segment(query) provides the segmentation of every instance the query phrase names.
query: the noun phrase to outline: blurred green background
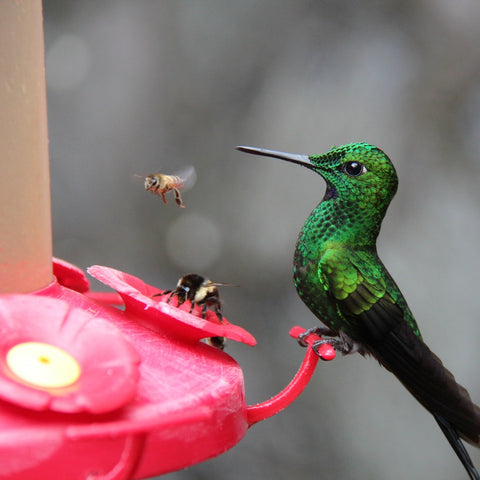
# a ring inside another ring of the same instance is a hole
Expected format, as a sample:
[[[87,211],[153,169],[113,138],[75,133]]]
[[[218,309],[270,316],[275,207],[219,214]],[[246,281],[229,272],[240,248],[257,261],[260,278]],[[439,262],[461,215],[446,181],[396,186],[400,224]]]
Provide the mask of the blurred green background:
[[[390,208],[379,239],[379,253],[408,300],[426,340],[476,400],[480,402],[478,281],[480,268],[480,3],[476,0],[372,1],[243,0],[81,1],[44,0],[53,218],[54,254],[81,267],[100,264],[127,271],[161,288],[172,288],[181,275],[194,270],[216,281],[240,285],[221,288],[225,317],[247,328],[259,341],[255,349],[229,341],[227,350],[244,368],[247,400],[250,405],[275,395],[293,376],[305,352],[287,335],[291,325],[314,326],[317,321],[298,298],[291,280],[293,252],[299,228],[324,194],[324,180],[307,170],[273,159],[245,155],[233,150],[238,143],[298,153],[322,153],[334,145],[366,140],[385,150],[398,168],[400,188]],[[375,360],[352,356],[320,364],[310,385],[298,401],[281,414],[252,428],[240,444],[219,458],[161,477],[167,480],[314,479],[466,479],[466,474],[431,416]],[[193,164],[199,177],[193,189],[184,194],[185,211],[143,191],[143,184],[132,175],[160,171],[169,173]],[[480,466],[480,451],[470,448],[475,463]]]

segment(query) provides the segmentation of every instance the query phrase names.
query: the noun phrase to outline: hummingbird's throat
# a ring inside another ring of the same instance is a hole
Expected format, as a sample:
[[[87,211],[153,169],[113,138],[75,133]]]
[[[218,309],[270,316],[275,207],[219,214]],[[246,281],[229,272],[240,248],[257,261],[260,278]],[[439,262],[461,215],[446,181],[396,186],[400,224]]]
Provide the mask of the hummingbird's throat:
[[[335,199],[338,197],[338,193],[334,187],[328,184],[327,183],[327,188],[324,196],[322,200],[322,201],[326,201],[331,199]]]

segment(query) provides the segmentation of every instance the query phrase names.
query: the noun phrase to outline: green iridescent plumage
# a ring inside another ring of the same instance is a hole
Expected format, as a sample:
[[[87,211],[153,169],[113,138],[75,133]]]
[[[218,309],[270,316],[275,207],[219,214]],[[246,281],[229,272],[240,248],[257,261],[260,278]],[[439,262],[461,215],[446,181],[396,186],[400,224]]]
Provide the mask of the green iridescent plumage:
[[[321,175],[328,185],[324,198],[307,219],[298,238],[294,259],[294,283],[301,298],[311,311],[327,326],[335,344],[345,351],[372,355],[398,378],[410,392],[434,417],[472,479],[480,480],[480,477],[459,437],[478,447],[480,443],[480,408],[472,402],[467,391],[455,381],[454,377],[424,342],[414,317],[397,285],[377,255],[376,242],[385,213],[397,189],[397,175],[392,163],[383,151],[368,143],[356,143],[333,148],[325,154],[306,156],[249,147],[237,147],[240,151],[278,158],[302,165]]]
[[[325,323],[335,331],[341,330],[357,342],[365,342],[363,328],[356,325],[355,318],[378,304],[388,309],[397,304],[404,311],[404,317],[416,335],[421,336],[415,320],[395,283],[377,256],[376,241],[385,212],[397,189],[397,176],[393,165],[382,151],[372,145],[361,143],[335,148],[323,155],[313,155],[309,157],[311,163],[325,179],[328,186],[325,198],[308,218],[299,236],[294,261],[294,280],[299,294],[310,309]],[[359,158],[366,171],[357,176],[350,176],[343,172],[344,165],[359,162]]]

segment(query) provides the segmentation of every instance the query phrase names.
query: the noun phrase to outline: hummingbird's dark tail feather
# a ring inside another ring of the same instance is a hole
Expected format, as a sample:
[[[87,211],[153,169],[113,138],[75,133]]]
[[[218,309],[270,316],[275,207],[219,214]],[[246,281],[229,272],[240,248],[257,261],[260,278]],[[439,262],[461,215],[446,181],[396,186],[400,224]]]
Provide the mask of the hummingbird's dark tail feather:
[[[480,476],[463,444],[460,440],[458,434],[452,426],[440,416],[434,413],[433,415],[444,434],[457,455],[461,462],[464,466],[471,480],[480,480]]]
[[[370,345],[370,351],[380,362],[384,366],[394,374],[417,400],[433,415],[472,479],[480,480],[480,477],[462,443],[460,437],[475,446],[480,448],[480,407],[473,403],[467,390],[457,383],[452,373],[445,368],[441,361],[413,331],[406,322],[400,322],[386,334],[382,341],[374,345]]]

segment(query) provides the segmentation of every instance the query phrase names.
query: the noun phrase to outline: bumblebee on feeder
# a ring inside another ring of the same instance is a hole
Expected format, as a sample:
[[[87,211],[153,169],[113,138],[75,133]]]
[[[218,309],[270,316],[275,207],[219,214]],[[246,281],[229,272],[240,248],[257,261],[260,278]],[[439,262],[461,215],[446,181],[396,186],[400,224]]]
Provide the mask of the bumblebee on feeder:
[[[167,302],[168,304],[174,296],[177,299],[178,305],[182,305],[185,301],[190,301],[191,305],[188,313],[192,313],[195,306],[197,305],[201,307],[202,314],[202,318],[206,317],[207,308],[214,311],[220,323],[224,322],[221,310],[221,303],[217,286],[231,285],[225,283],[213,282],[207,278],[195,273],[189,273],[180,278],[174,290],[167,290],[160,294],[153,295],[160,296],[168,295]],[[217,348],[224,349],[225,341],[225,337],[212,337],[207,339],[207,343]]]

